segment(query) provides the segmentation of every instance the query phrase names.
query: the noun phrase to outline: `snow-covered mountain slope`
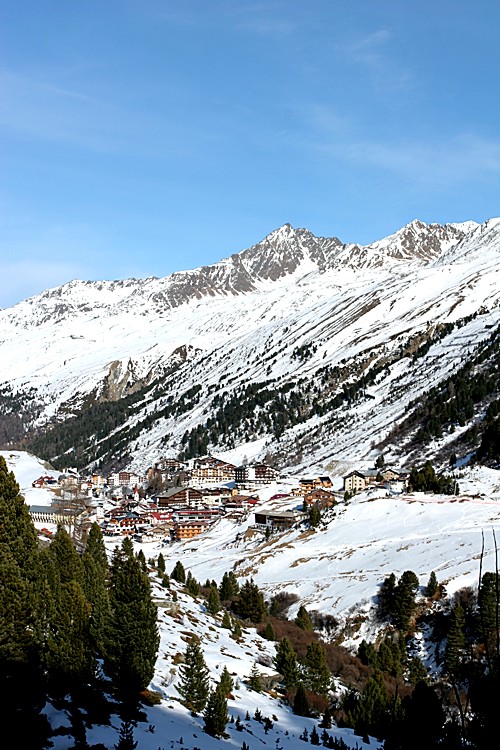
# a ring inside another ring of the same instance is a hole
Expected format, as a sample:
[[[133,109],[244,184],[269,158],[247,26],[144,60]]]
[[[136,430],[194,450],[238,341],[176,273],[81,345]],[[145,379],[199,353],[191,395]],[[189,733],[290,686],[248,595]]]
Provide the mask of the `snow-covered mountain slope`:
[[[495,549],[500,523],[500,471],[477,467],[456,471],[462,494],[453,497],[419,493],[388,497],[376,491],[364,492],[337,506],[316,530],[304,527],[269,537],[253,529],[253,515],[242,521],[226,517],[219,520],[203,537],[167,545],[154,542],[134,545],[149,559],[157,559],[161,551],[169,573],[179,560],[201,582],[214,579],[219,584],[224,573],[233,569],[241,584],[251,576],[269,599],[276,592],[296,594],[299,598],[287,614],[293,619],[300,604],[334,618],[339,624],[329,633],[320,633],[327,643],[342,640],[343,646],[355,651],[363,638],[373,642],[383,626],[374,619],[374,601],[382,580],[392,572],[398,577],[408,569],[416,573],[421,585],[416,601],[425,602],[423,591],[432,570],[446,586],[450,602],[458,589],[468,586],[476,589],[480,572],[496,570]],[[141,750],[156,750],[160,747],[214,748],[261,744],[295,750],[303,746],[300,734],[318,724],[318,720],[295,716],[284,703],[272,695],[251,691],[246,683],[254,663],[264,676],[273,673],[274,644],[261,638],[253,627],[244,628],[241,639],[235,640],[221,624],[221,617],[208,614],[202,598],[194,599],[172,581],[170,590],[161,587],[161,576],[152,574],[154,598],[159,608],[158,626],[162,638],[151,687],[162,697],[158,706],[143,708],[146,718],[135,727],[134,736]],[[225,665],[236,683],[228,705],[229,713],[245,726],[240,732],[234,724],[227,724],[228,739],[212,739],[204,733],[202,716],[193,717],[178,699],[179,666],[190,636],[198,636],[213,686]],[[3,452],[22,487],[38,475],[41,465],[37,458],[18,452]],[[261,492],[261,509],[291,509],[298,500],[273,497],[290,491],[293,483],[290,479]],[[101,742],[108,748],[116,743],[121,721],[115,713],[107,725],[94,724],[86,730],[89,743]],[[415,640],[420,657],[432,673],[437,645],[418,629]],[[334,726],[328,734],[342,738],[350,748],[370,746],[351,730]],[[70,715],[47,704],[45,710],[53,726],[71,727]],[[274,721],[268,732],[254,717],[256,709]],[[67,734],[53,737],[55,750],[69,747]],[[106,539],[109,554],[120,540]],[[346,686],[336,678],[337,696]]]
[[[499,325],[499,289],[500,221],[493,219],[480,226],[471,222],[441,226],[414,221],[396,233],[369,246],[345,245],[335,238],[317,238],[308,231],[285,225],[256,245],[210,267],[177,273],[165,278],[108,282],[71,282],[0,312],[0,380],[7,395],[17,394],[20,415],[28,402],[37,405],[37,415],[25,420],[25,427],[43,426],[51,417],[59,421],[91,404],[130,397],[129,407],[113,426],[121,448],[114,458],[139,466],[152,461],[161,453],[176,453],[183,447],[181,437],[202,428],[223,404],[228,413],[237,401],[245,404],[244,389],[267,390],[263,405],[253,408],[251,402],[235,428],[234,422],[220,434],[213,430],[207,444],[218,454],[245,444],[247,457],[279,452],[282,465],[324,466],[333,460],[368,459],[374,445],[385,438],[410,401],[458,367]],[[81,457],[83,463],[112,458],[101,442],[110,437],[96,429],[84,438],[94,446]],[[271,418],[272,390],[283,398],[282,409],[287,412],[292,393],[296,400],[296,414],[278,429]],[[356,384],[358,397],[332,407],[333,396]],[[421,359],[407,357],[424,341],[435,342]],[[364,385],[361,399],[359,381],[369,373],[377,375]],[[59,451],[75,457],[70,440]]]

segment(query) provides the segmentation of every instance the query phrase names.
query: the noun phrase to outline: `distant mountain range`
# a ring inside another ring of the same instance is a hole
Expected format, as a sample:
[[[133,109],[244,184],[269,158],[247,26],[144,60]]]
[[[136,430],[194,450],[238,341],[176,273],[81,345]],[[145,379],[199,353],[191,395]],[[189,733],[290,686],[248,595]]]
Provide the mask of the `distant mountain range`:
[[[284,225],[257,244],[213,265],[158,278],[95,282],[73,281],[0,311],[0,440],[2,447],[26,447],[58,465],[144,467],[165,454],[191,456],[208,451],[236,459],[266,458],[292,473],[354,461],[368,463],[381,451],[402,465],[429,457],[445,462],[451,452],[462,457],[479,441],[487,405],[494,399],[500,290],[500,218],[479,225],[473,222],[442,225],[414,221],[389,237],[364,247]],[[457,385],[450,386],[452,375],[472,383],[477,373],[488,380],[481,393],[471,395],[471,404],[430,421],[425,404],[453,402]]]

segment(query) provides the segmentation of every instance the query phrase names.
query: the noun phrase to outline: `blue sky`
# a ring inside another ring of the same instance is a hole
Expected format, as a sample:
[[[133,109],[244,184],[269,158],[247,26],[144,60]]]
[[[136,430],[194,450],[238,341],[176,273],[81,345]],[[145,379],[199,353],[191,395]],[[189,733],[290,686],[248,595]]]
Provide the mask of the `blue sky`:
[[[42,290],[70,280],[157,276],[213,262],[248,247],[285,222],[320,235],[366,244],[393,232],[416,217],[426,222],[481,221],[500,215],[500,3],[496,0],[306,0],[0,0],[0,159],[0,306],[5,307]]]

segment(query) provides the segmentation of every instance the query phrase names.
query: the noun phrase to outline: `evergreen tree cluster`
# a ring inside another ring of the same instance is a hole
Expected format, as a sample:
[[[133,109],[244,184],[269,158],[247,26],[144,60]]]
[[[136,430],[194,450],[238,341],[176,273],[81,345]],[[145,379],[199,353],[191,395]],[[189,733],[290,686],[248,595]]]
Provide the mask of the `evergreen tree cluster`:
[[[444,474],[440,474],[436,472],[430,461],[426,461],[423,467],[419,469],[412,468],[409,478],[409,484],[414,491],[418,491],[431,492],[439,494],[453,495],[458,494],[459,490],[457,482],[452,478]]]
[[[40,711],[48,699],[60,700],[69,695],[84,701],[93,695],[92,707],[101,702],[105,703],[104,692],[114,692],[119,701],[134,702],[152,679],[159,642],[155,607],[152,602],[149,579],[140,560],[134,556],[130,541],[115,552],[109,567],[100,528],[96,523],[91,527],[83,554],[77,552],[68,533],[60,526],[49,546],[41,548],[28,510],[12,472],[8,471],[5,460],[0,456],[0,577],[0,665],[6,699],[1,706],[4,717],[23,747],[44,747],[51,730]],[[105,676],[97,669],[100,661],[104,664]]]
[[[418,576],[412,571],[405,571],[397,582],[393,572],[382,582],[377,599],[377,614],[380,620],[387,620],[398,629],[405,632],[409,630],[413,616],[416,610],[416,595],[419,585]]]

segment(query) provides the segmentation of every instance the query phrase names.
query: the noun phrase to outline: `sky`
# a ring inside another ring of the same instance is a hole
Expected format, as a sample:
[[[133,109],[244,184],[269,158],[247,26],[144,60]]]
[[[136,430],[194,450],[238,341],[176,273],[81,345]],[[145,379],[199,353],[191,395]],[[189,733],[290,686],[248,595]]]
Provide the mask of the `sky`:
[[[500,5],[497,0],[421,0],[416,4],[393,0],[131,0],[15,0],[0,1],[0,308],[76,278],[91,280],[158,276],[215,262],[252,245],[286,222],[318,234],[364,245],[386,236],[416,218],[429,222],[483,221],[500,215],[500,98],[498,94]]]

